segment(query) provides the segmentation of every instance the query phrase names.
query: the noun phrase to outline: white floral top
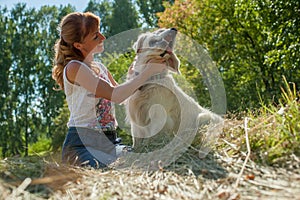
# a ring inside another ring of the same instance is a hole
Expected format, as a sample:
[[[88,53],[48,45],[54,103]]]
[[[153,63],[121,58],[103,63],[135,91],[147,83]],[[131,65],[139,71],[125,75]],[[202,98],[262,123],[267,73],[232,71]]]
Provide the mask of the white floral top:
[[[115,119],[114,106],[112,102],[106,99],[102,98],[96,98],[92,93],[88,91],[84,88],[77,84],[73,84],[67,80],[66,75],[66,71],[65,69],[63,74],[64,80],[64,85],[66,97],[68,105],[70,112],[70,118],[68,123],[68,127],[74,126],[77,127],[85,127],[95,129],[100,129],[104,131],[109,130],[114,130],[117,126],[117,122]],[[93,67],[99,68],[99,72],[98,76],[102,78],[109,83],[111,83],[108,77],[108,72],[105,66],[99,62],[94,62]],[[76,60],[73,60],[68,63],[75,62],[80,64],[85,67],[88,67],[94,74],[95,72],[91,69],[84,63]]]

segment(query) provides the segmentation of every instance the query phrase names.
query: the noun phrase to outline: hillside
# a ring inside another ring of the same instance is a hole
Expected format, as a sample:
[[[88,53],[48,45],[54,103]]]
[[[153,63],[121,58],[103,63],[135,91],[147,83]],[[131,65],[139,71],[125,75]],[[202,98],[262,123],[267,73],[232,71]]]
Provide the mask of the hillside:
[[[196,150],[191,149],[187,151],[174,163],[166,168],[155,171],[144,170],[132,168],[121,169],[109,168],[101,170],[86,169],[63,166],[52,157],[43,158],[39,157],[20,158],[16,157],[2,160],[0,165],[1,177],[0,193],[2,194],[2,199],[177,199],[296,199],[300,199],[300,158],[293,154],[280,157],[270,165],[257,160],[257,156],[261,153],[250,149],[251,137],[246,137],[252,130],[257,128],[247,127],[248,118],[244,120],[225,120],[224,135],[219,138],[215,149],[202,159],[198,158]],[[242,131],[244,136],[238,135]]]

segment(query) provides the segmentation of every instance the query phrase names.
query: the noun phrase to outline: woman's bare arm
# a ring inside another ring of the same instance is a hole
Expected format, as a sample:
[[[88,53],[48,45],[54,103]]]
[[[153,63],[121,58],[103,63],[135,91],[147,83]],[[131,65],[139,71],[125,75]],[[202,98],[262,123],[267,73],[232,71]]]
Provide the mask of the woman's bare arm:
[[[70,63],[67,67],[66,75],[68,79],[71,83],[76,83],[93,93],[97,97],[99,97],[107,99],[119,104],[123,102],[127,98],[136,90],[152,75],[156,73],[159,73],[166,69],[165,64],[159,63],[150,63],[146,65],[148,65],[143,72],[142,72],[135,78],[129,81],[119,85],[111,85],[101,78],[95,75],[91,70],[86,67],[82,66],[78,63]]]

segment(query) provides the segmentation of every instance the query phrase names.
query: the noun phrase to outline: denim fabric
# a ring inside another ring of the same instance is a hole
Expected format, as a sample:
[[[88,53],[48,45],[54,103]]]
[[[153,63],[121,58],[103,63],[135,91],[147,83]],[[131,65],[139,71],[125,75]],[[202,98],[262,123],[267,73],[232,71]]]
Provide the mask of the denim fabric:
[[[117,157],[116,154],[116,148],[112,141],[101,131],[98,131],[87,128],[70,127],[64,142],[62,152],[62,159],[63,163],[67,163],[73,165],[86,166],[90,166],[94,168],[101,168],[105,167],[115,161]]]

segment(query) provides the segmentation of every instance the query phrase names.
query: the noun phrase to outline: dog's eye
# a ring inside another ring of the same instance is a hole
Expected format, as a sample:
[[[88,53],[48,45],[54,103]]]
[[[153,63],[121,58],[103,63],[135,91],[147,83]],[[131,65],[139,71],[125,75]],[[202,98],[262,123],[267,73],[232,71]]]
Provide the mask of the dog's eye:
[[[166,49],[167,45],[168,47],[168,42],[165,40],[161,39],[157,39],[155,40],[151,40],[149,43],[149,47],[151,47],[161,49]]]
[[[149,41],[149,46],[151,47],[155,46],[155,43],[156,45],[159,41],[159,39],[153,39]]]

